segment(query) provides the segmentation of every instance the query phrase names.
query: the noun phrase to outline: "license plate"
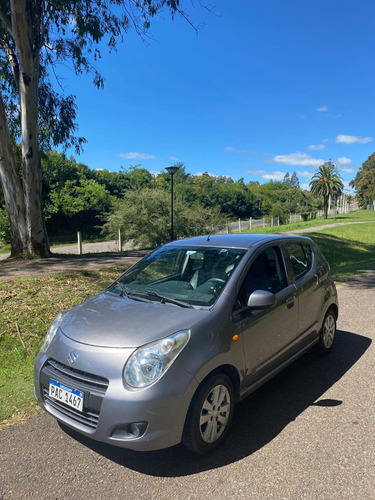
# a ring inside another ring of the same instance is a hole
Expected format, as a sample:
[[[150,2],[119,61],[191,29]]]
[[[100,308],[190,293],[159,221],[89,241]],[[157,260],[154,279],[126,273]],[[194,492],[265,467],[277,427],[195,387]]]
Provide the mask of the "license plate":
[[[49,396],[79,411],[83,412],[83,405],[84,393],[75,389],[74,389],[54,380],[50,379],[49,390]]]

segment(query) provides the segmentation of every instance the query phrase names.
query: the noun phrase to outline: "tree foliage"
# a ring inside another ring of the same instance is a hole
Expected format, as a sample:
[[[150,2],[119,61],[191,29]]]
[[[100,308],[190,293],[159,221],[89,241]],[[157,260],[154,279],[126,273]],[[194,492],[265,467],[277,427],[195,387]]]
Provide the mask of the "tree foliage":
[[[328,200],[330,196],[332,197],[341,194],[344,186],[343,185],[342,179],[335,166],[331,161],[329,161],[320,166],[315,173],[310,183],[311,191],[315,196],[323,198],[323,204],[324,218],[327,219],[328,213]]]
[[[143,246],[152,247],[158,246],[169,241],[170,233],[170,195],[165,191],[145,188],[139,191],[128,191],[125,200],[118,201],[114,211],[110,214],[104,227],[104,232],[112,237],[117,237],[119,228],[125,238]],[[218,209],[207,209],[198,204],[190,207],[182,201],[180,197],[176,197],[174,205],[174,222],[176,239],[193,235],[208,234],[212,232],[212,228],[220,226],[220,214]]]
[[[85,139],[75,137],[76,123],[76,107],[73,96],[66,96],[58,93],[51,82],[51,74],[55,76],[57,63],[70,63],[76,74],[92,73],[94,85],[100,88],[103,84],[103,77],[94,65],[100,58],[100,45],[106,45],[112,51],[131,27],[143,38],[148,31],[151,20],[165,6],[173,17],[177,13],[189,20],[180,6],[180,0],[159,0],[155,2],[148,0],[94,0],[83,2],[79,0],[53,0],[46,2],[42,0],[0,0],[0,124],[2,132],[0,136],[0,177],[10,224],[12,255],[26,252],[46,257],[50,255],[47,235],[42,212],[42,185],[40,147],[47,148],[58,145],[75,146],[79,151]],[[22,140],[22,171],[21,175],[12,147],[15,140]]]
[[[361,207],[366,208],[368,204],[372,204],[375,199],[375,153],[374,153],[368,157],[368,158],[362,165],[359,169],[354,180],[349,184],[356,188],[358,202]]]

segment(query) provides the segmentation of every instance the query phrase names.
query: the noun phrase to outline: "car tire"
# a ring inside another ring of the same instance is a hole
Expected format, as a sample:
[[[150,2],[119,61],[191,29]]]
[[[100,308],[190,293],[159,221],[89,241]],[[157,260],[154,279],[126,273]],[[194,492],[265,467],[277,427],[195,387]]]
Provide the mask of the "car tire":
[[[330,308],[325,315],[322,327],[320,331],[319,337],[319,341],[317,345],[318,350],[320,354],[326,354],[330,353],[333,347],[336,336],[336,315],[332,308]]]
[[[235,399],[233,385],[230,379],[224,374],[215,374],[202,383],[199,387],[190,405],[185,424],[182,442],[186,448],[198,454],[205,454],[213,451],[218,448],[227,436],[233,418]]]

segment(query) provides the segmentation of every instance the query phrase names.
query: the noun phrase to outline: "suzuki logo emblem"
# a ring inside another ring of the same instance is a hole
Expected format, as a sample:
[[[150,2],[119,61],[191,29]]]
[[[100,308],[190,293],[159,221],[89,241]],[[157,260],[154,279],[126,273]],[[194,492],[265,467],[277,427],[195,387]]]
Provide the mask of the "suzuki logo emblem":
[[[76,362],[78,358],[78,354],[74,351],[71,351],[67,359],[69,364],[72,365]]]

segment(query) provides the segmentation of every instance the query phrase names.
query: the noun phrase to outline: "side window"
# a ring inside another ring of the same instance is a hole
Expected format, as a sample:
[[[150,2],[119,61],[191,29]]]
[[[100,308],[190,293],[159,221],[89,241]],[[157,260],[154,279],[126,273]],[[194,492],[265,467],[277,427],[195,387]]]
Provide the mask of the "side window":
[[[244,307],[247,303],[249,296],[256,290],[264,290],[274,293],[278,292],[287,286],[287,280],[283,261],[279,247],[275,247],[268,248],[257,256],[248,271],[241,287],[236,303],[236,308]]]
[[[312,267],[312,252],[311,247],[307,244],[291,243],[287,243],[286,247],[289,254],[289,258],[295,275],[295,280],[301,277]]]

